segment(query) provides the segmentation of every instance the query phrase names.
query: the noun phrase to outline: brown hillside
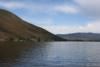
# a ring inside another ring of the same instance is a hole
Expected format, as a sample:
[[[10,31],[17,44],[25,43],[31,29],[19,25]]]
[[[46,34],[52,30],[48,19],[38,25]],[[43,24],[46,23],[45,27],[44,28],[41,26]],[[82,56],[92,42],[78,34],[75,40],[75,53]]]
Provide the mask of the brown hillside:
[[[65,40],[61,38],[55,35],[54,35],[51,33],[41,28],[31,24],[21,19],[12,13],[6,10],[0,9],[0,40],[5,40],[3,41],[8,40],[15,40],[13,41],[20,40],[29,40],[37,42],[40,41],[56,41]]]

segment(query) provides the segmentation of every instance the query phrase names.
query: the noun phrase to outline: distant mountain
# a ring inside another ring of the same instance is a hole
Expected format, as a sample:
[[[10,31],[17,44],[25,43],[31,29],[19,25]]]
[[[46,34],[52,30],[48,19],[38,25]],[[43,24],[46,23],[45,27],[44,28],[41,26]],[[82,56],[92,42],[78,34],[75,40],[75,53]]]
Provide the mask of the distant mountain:
[[[68,40],[69,41],[100,41],[100,34],[98,33],[74,33],[70,34],[59,34],[57,35],[63,38]]]
[[[41,28],[37,26],[31,24],[23,20],[12,13],[6,10],[0,9],[0,41],[29,41],[27,40],[37,42],[41,41],[39,42],[44,41],[61,41],[66,39],[64,39],[59,37]]]

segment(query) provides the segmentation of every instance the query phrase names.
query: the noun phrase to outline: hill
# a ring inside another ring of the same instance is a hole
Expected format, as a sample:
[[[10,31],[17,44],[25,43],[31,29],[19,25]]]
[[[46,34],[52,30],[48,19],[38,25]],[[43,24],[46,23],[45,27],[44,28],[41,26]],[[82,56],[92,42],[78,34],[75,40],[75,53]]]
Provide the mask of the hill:
[[[64,39],[59,37],[51,33],[46,30],[34,25],[27,22],[23,20],[14,14],[6,10],[2,9],[0,9],[0,41],[29,41],[27,40],[36,42],[47,41],[61,41],[66,39]]]
[[[74,33],[70,34],[59,34],[57,35],[63,38],[68,40],[69,41],[100,41],[100,34],[98,33]]]

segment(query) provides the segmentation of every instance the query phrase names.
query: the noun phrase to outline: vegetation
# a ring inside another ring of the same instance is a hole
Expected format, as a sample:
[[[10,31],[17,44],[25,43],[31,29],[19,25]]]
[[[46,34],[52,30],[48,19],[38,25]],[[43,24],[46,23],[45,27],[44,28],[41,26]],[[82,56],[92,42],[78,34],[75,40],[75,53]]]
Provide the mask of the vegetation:
[[[1,9],[0,10],[0,41],[32,41],[36,42],[45,41],[61,41],[66,39],[64,39],[59,37],[41,28],[31,24],[21,19],[12,13],[8,11]]]

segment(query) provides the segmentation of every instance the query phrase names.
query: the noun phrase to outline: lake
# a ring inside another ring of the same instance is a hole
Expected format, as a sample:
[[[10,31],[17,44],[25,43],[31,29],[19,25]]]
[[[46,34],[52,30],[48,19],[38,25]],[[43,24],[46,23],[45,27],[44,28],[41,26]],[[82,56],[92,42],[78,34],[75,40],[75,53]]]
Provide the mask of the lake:
[[[1,42],[0,45],[0,67],[100,67],[100,42],[49,42],[41,43],[25,42],[19,42],[21,43],[15,42],[7,42],[5,43]]]

